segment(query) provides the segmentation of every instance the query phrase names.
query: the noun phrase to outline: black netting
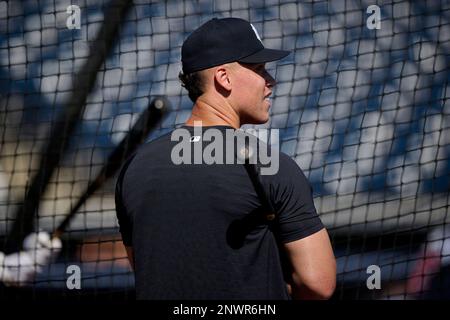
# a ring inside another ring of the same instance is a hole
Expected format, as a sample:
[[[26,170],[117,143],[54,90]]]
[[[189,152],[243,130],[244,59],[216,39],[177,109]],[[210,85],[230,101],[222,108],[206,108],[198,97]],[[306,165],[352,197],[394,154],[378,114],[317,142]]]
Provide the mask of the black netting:
[[[376,1],[381,13],[380,29],[370,29],[371,13],[366,10],[375,1],[315,1],[300,3],[293,1],[143,1],[135,0],[120,28],[120,36],[98,71],[95,85],[88,97],[82,117],[67,141],[68,146],[41,199],[38,217],[34,219],[35,228],[53,231],[70,209],[154,95],[164,95],[171,101],[172,111],[147,139],[152,139],[174,129],[188,118],[193,105],[179,82],[181,43],[192,30],[213,17],[238,17],[247,19],[258,29],[265,46],[293,51],[285,60],[267,65],[277,81],[268,127],[279,129],[281,150],[294,158],[312,183],[317,209],[332,238],[338,265],[337,299],[448,297],[448,272],[450,248],[449,203],[450,104],[449,99],[450,5],[449,1]],[[109,1],[29,0],[31,1],[0,1],[0,235],[6,240],[28,187],[39,168],[42,148],[48,143],[50,130],[73,92],[74,76],[92,55],[88,49],[102,25]],[[130,294],[134,282],[121,243],[114,211],[114,178],[110,180],[82,206],[63,237],[64,249],[57,261],[44,271],[28,289],[34,293],[60,289],[70,296],[66,288],[66,268],[73,263],[82,267],[84,288],[98,294]],[[370,265],[380,266],[382,290],[368,290],[366,283]],[[67,7],[76,4],[80,9],[80,29],[69,29]]]

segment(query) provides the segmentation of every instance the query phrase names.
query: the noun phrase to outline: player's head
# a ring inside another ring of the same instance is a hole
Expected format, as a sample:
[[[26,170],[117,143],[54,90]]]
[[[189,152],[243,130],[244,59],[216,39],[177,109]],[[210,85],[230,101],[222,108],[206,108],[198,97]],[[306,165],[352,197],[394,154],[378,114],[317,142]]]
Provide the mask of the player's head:
[[[265,63],[278,60],[288,55],[289,51],[270,49],[264,47],[254,26],[245,20],[237,18],[228,18],[220,19],[214,18],[196,29],[184,42],[182,48],[182,66],[183,70],[180,74],[180,78],[184,87],[188,90],[191,101],[196,102],[198,98],[208,94],[218,95],[229,103],[239,116],[242,124],[247,123],[263,123],[267,121],[270,104],[268,97],[272,92],[275,81],[265,69]]]

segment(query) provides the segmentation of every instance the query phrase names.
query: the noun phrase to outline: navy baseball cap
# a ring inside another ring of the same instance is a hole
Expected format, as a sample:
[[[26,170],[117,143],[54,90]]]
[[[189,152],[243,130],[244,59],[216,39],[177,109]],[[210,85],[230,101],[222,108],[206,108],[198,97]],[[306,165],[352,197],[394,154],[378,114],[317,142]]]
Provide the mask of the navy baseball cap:
[[[273,61],[281,59],[288,55],[290,51],[270,49],[265,48],[254,26],[247,21],[239,18],[228,18],[220,19],[214,18],[201,26],[192,33],[188,37],[183,43],[181,52],[183,73],[187,74],[223,64],[232,62],[253,63],[261,63]]]

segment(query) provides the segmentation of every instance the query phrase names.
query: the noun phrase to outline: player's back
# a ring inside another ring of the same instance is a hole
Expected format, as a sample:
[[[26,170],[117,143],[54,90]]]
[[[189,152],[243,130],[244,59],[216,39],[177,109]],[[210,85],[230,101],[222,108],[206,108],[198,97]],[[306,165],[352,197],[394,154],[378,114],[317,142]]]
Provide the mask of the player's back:
[[[282,275],[276,243],[272,233],[262,216],[260,201],[242,164],[176,164],[179,160],[174,158],[182,155],[177,148],[179,141],[171,141],[171,133],[144,145],[130,163],[122,177],[121,186],[122,203],[131,222],[132,246],[134,250],[137,298],[146,299],[284,299],[288,298]],[[195,144],[200,144],[203,151],[209,142],[196,138],[192,127],[183,127],[191,133],[191,151],[193,156]],[[214,126],[222,132],[232,127]]]

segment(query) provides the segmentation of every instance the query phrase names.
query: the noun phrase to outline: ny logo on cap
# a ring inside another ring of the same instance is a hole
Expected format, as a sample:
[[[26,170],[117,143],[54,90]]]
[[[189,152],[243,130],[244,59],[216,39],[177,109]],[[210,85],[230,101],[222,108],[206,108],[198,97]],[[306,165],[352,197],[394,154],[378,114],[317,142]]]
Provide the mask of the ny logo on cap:
[[[254,24],[250,24],[258,40],[262,43],[262,41],[256,29],[253,25]]]

